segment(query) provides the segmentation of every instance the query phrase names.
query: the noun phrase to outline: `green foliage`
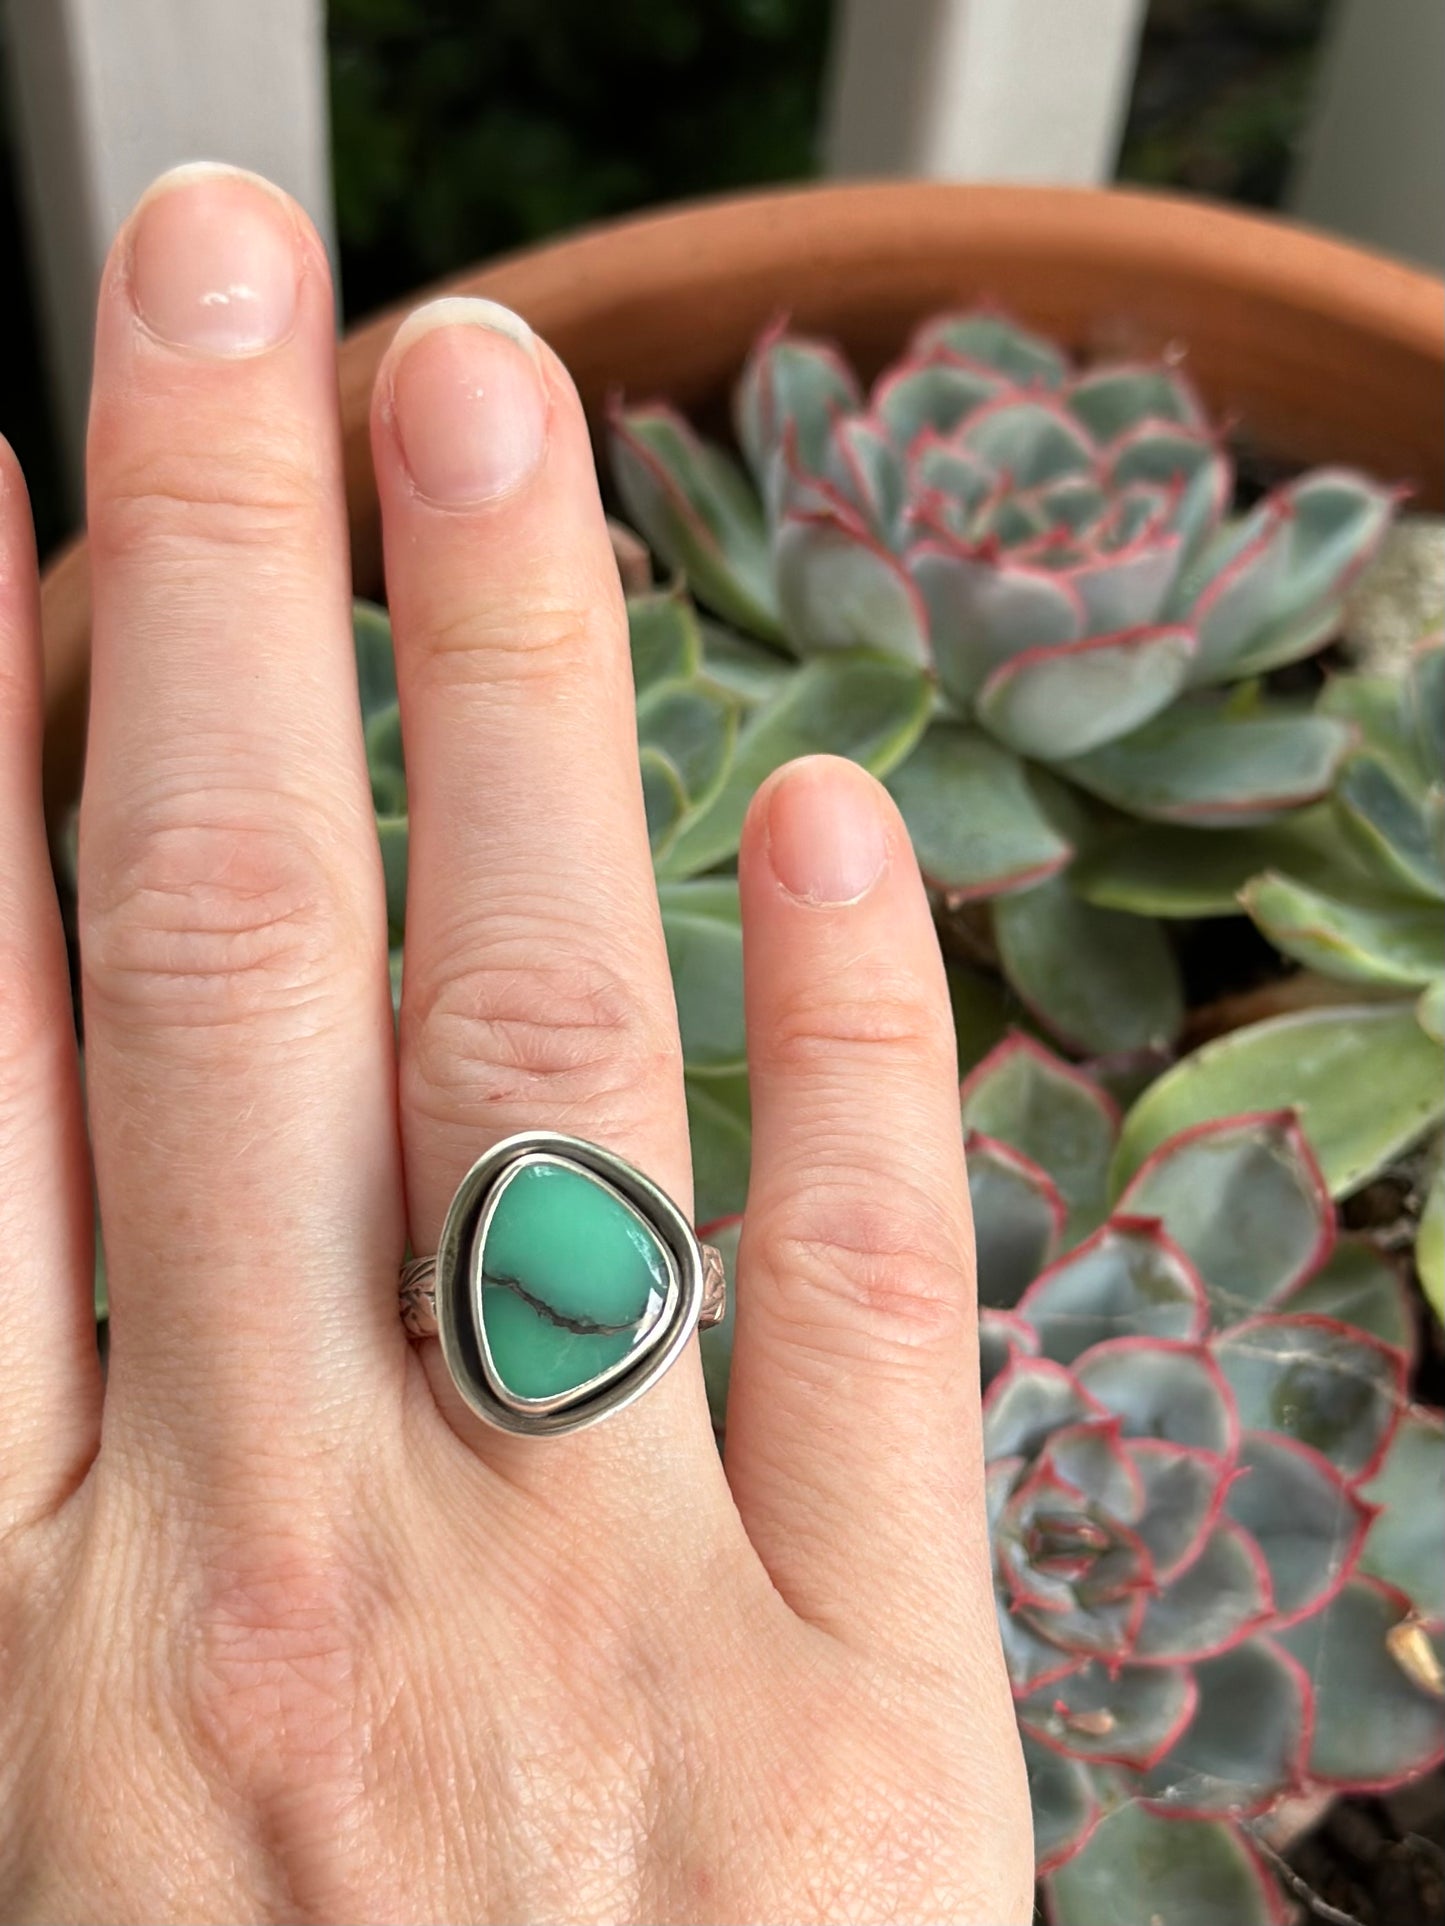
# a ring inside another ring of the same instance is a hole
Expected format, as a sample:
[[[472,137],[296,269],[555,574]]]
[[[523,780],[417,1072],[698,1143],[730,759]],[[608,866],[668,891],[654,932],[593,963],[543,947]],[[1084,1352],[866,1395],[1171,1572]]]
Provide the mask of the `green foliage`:
[[[828,0],[617,0],[605,7],[564,0],[333,0],[328,9],[334,173],[347,305],[358,314],[479,259],[581,223],[683,196],[808,175],[813,171]]]

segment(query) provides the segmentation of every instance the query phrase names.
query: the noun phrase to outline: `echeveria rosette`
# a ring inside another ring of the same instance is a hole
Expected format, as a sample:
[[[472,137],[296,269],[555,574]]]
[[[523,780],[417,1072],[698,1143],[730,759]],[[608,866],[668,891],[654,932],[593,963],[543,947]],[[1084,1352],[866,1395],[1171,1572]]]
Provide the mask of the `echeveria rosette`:
[[[1169,823],[1215,826],[1263,821],[1325,794],[1351,738],[1343,723],[1256,695],[1244,703],[1221,692],[1318,649],[1337,626],[1342,590],[1374,549],[1392,513],[1391,493],[1343,469],[1306,474],[1229,521],[1234,482],[1231,461],[1187,380],[1164,363],[1074,369],[1055,346],[992,314],[936,318],[867,393],[833,348],[771,328],[754,348],[735,390],[736,429],[750,475],[661,404],[614,411],[613,465],[627,509],[667,564],[682,571],[702,602],[756,636],[805,657],[865,645],[917,666],[933,682],[953,761],[967,773],[980,736],[994,751],[978,776],[936,882],[955,901],[1024,889],[1069,862],[1071,840],[1029,775],[1040,764],[1113,810]]]
[[[1075,369],[1055,346],[995,314],[936,318],[867,393],[836,350],[773,327],[756,344],[734,392],[740,463],[661,403],[614,410],[612,464],[626,508],[658,553],[707,607],[763,646],[815,663],[862,651],[886,656],[930,689],[930,725],[888,775],[927,880],[945,906],[992,900],[997,957],[1009,984],[1057,1041],[1084,1056],[1169,1046],[1185,1008],[1178,962],[1163,930],[1075,888],[1074,871],[1116,824],[1134,819],[1206,842],[1284,820],[1326,794],[1355,736],[1352,722],[1270,694],[1265,676],[1321,646],[1337,627],[1343,590],[1377,545],[1392,513],[1393,494],[1343,469],[1308,473],[1232,518],[1233,464],[1186,378],[1165,363]],[[715,846],[684,844],[672,857],[678,867],[716,856]]]
[[[1000,1625],[1033,1789],[1040,1872],[1059,1926],[1152,1917],[1187,1926],[1281,1918],[1280,1896],[1251,1843],[1250,1825],[1286,1796],[1316,1788],[1381,1787],[1427,1769],[1445,1754],[1439,1631],[1445,1615],[1445,1439],[1438,1416],[1407,1404],[1413,1326],[1399,1276],[1370,1244],[1339,1236],[1321,1171],[1290,1112],[1221,1118],[1167,1140],[1111,1199],[1120,1115],[1102,1090],[1030,1039],[1011,1037],[967,1078],[962,1093],[978,1248],[989,1505]]]

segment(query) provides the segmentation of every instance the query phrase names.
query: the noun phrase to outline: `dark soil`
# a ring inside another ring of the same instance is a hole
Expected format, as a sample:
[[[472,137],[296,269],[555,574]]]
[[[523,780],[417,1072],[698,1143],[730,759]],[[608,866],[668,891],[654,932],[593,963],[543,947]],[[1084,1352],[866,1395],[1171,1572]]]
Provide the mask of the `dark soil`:
[[[1379,1798],[1356,1798],[1338,1803],[1320,1825],[1289,1852],[1280,1876],[1300,1902],[1301,1917],[1357,1926],[1438,1926],[1445,1917],[1445,1773],[1436,1771],[1422,1780]]]

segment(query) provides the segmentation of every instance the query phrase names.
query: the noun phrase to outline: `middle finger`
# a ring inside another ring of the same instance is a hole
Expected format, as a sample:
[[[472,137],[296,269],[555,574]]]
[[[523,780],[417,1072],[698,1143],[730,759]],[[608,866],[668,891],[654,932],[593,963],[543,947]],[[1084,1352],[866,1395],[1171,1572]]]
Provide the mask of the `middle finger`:
[[[630,1159],[688,1211],[690,1166],[677,1026],[653,880],[638,771],[626,621],[581,409],[561,363],[514,316],[486,302],[440,301],[405,323],[381,371],[372,421],[407,756],[411,833],[400,1061],[400,1097],[412,1243],[431,1252],[456,1183],[490,1143],[525,1128],[553,1128],[596,1141]],[[488,1460],[527,1484],[594,1478],[598,1502],[637,1509],[643,1488],[697,1516],[729,1501],[711,1438],[695,1344],[646,1396],[605,1426],[564,1442],[470,1432]],[[642,1478],[671,1458],[686,1470],[682,1479]]]

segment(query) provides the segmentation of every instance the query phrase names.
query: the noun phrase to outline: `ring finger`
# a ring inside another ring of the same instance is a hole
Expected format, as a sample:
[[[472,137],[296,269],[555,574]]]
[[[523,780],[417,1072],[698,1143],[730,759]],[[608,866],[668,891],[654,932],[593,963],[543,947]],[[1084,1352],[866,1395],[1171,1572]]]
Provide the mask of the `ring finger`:
[[[407,757],[411,835],[399,1085],[412,1244],[433,1251],[451,1195],[466,1169],[492,1142],[525,1128],[551,1128],[594,1140],[630,1159],[688,1210],[690,1170],[679,1046],[638,778],[626,621],[581,410],[563,367],[516,317],[485,302],[442,301],[404,324],[379,375],[372,422]],[[641,1491],[693,1518],[729,1501],[710,1435],[695,1345],[642,1400],[596,1431],[544,1442],[466,1428],[489,1462],[530,1487],[595,1480],[595,1502],[636,1512]],[[682,1478],[638,1478],[639,1455],[653,1468],[680,1458]],[[427,1347],[434,1378],[455,1420],[435,1347]]]

